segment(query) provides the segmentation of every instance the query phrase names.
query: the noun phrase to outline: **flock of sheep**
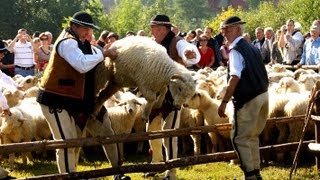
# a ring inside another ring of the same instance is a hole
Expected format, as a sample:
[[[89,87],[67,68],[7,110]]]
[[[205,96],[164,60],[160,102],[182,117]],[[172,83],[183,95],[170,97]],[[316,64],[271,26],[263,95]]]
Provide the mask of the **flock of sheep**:
[[[149,116],[152,108],[159,107],[167,90],[171,92],[175,105],[181,107],[180,122],[180,128],[228,123],[233,119],[233,106],[231,101],[227,106],[227,118],[219,118],[217,111],[226,89],[227,81],[227,71],[226,67],[220,67],[215,70],[207,67],[196,72],[190,71],[174,62],[166,54],[166,50],[151,40],[142,38],[134,39],[126,38],[113,45],[118,49],[119,57],[113,62],[107,59],[105,63],[100,64],[100,69],[110,70],[110,63],[112,64],[113,82],[109,82],[105,79],[99,78],[100,86],[109,90],[102,94],[103,97],[97,100],[98,107],[104,105],[109,113],[104,116],[104,123],[111,123],[113,129],[116,134],[131,133],[133,129],[137,132],[156,130],[162,129],[163,120],[153,127],[146,128],[146,124],[150,121]],[[38,84],[39,78],[30,76],[26,77],[15,76],[14,79],[25,91],[10,92],[4,88],[3,92],[8,101],[12,115],[3,117],[1,123],[0,132],[2,143],[6,144],[36,140],[51,139],[51,134],[48,125],[39,105],[35,100],[39,89]],[[286,69],[282,65],[277,64],[272,66],[266,65],[269,78],[269,118],[278,117],[288,117],[305,114],[309,98],[310,92],[316,81],[320,80],[320,75],[312,70],[299,69],[294,72]],[[261,145],[275,144],[298,141],[303,127],[303,121],[291,122],[272,125],[267,125],[261,136]],[[229,132],[220,133],[216,131],[208,133],[211,141],[210,152],[230,150],[230,137]],[[163,160],[161,144],[161,140],[151,140],[150,144],[152,151],[153,159]],[[194,145],[194,155],[201,155],[201,135],[191,135]],[[125,87],[138,87],[139,92],[135,94]],[[312,123],[308,129],[312,137],[314,131]],[[13,153],[9,158],[11,166],[14,161]],[[278,161],[282,159],[284,154],[277,154]],[[32,159],[29,152],[22,156]],[[123,158],[123,146],[119,145],[120,149]],[[100,77],[106,73],[111,72],[99,72]],[[137,150],[142,151],[142,143]]]

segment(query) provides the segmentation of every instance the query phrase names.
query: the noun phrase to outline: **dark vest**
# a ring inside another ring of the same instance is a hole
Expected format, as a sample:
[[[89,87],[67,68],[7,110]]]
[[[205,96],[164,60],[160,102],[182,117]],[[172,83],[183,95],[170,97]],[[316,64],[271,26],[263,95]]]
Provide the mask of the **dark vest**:
[[[90,44],[87,40],[83,43],[76,37],[72,31],[68,28],[67,30],[62,32],[54,45],[54,48],[50,58],[49,63],[45,71],[42,79],[40,85],[40,91],[37,100],[40,103],[48,106],[51,108],[58,108],[65,109],[71,112],[79,112],[92,113],[94,105],[94,70],[95,68],[84,74],[82,74],[74,69],[71,65],[58,54],[57,49],[58,45],[63,41],[69,38],[75,39],[78,43],[79,49],[85,54],[93,54],[92,49]]]
[[[236,109],[240,109],[243,105],[251,100],[257,96],[267,91],[268,89],[268,78],[266,70],[262,60],[261,54],[260,54],[259,50],[242,38],[235,46],[233,49],[239,52],[243,56],[245,65],[243,70],[241,73],[241,77],[235,89],[233,96],[233,101]]]

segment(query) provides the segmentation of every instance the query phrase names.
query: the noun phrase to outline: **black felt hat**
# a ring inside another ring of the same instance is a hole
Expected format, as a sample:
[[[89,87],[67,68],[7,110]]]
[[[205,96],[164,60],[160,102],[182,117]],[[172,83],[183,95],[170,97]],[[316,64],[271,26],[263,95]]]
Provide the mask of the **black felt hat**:
[[[169,17],[165,15],[163,15],[159,14],[161,15],[156,15],[153,17],[152,18],[149,25],[162,25],[172,27],[172,23],[170,21]]]
[[[232,16],[228,18],[224,21],[223,22],[221,26],[223,28],[234,25],[240,24],[244,24],[247,22],[242,21],[239,17],[235,16]]]
[[[72,22],[79,25],[84,26],[85,26],[95,29],[99,29],[99,27],[94,24],[92,17],[88,13],[84,12],[80,11],[82,12],[78,12],[74,14],[71,20],[71,22]]]
[[[7,50],[7,49],[2,39],[0,39],[0,53],[6,52]]]

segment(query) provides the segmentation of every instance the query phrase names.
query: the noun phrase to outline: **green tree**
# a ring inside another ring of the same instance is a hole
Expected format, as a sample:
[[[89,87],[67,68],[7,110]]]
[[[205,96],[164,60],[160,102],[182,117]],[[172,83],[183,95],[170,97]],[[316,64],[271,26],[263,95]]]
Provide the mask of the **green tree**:
[[[196,1],[190,0],[175,0],[174,2],[174,6],[175,12],[172,17],[172,18],[176,24],[180,27],[182,31],[186,31],[200,27],[202,27],[205,20],[208,20],[210,11],[209,7],[208,2],[207,0],[200,0]]]

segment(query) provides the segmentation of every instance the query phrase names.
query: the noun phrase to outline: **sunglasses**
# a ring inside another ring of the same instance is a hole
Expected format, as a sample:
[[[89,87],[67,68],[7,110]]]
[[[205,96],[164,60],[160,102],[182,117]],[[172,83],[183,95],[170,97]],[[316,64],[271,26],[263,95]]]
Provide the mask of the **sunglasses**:
[[[206,39],[200,39],[199,41],[201,42],[202,41],[209,41]]]
[[[47,38],[40,38],[41,41],[47,41],[49,39]]]

